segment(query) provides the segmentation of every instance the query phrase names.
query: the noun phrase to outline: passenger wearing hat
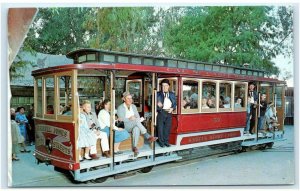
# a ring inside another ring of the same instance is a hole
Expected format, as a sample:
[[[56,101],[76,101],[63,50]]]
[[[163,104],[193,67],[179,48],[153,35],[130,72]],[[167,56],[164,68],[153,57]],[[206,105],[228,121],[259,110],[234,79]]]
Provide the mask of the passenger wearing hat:
[[[140,134],[143,134],[145,137],[149,142],[153,142],[157,140],[157,137],[150,136],[146,129],[142,124],[141,121],[140,116],[135,105],[133,104],[132,95],[128,92],[124,92],[123,95],[123,99],[124,103],[119,106],[117,110],[117,114],[119,118],[119,120],[124,122],[125,130],[126,130],[130,133],[132,133],[133,148],[132,149],[134,153],[134,156],[137,156],[139,152],[137,147]]]
[[[249,130],[251,134],[253,134],[252,130],[254,129],[256,117],[256,108],[258,99],[258,95],[256,91],[254,90],[255,88],[255,84],[254,82],[250,82],[249,84],[248,95],[250,102],[250,111],[252,118],[251,116],[250,125],[250,130]]]
[[[170,83],[168,79],[165,79],[161,81],[162,90],[157,93],[157,113],[158,111],[157,120],[157,126],[158,140],[158,144],[162,147],[166,146],[168,147],[170,146],[169,141],[169,137],[172,124],[172,113],[176,108],[176,97],[174,92],[169,91]]]

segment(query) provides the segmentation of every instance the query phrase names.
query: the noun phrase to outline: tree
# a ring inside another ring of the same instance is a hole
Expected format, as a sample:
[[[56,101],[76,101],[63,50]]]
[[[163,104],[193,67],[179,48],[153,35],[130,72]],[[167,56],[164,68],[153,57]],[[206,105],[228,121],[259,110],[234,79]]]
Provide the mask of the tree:
[[[40,52],[48,54],[65,54],[73,50],[84,47],[87,47],[87,31],[84,27],[83,24],[86,19],[86,15],[91,13],[91,8],[40,8],[36,18],[32,25],[31,29],[24,43],[24,46],[37,52]]]
[[[152,37],[151,36],[153,32],[151,30],[157,21],[157,18],[154,13],[154,8],[148,7],[113,7],[111,8],[98,8],[94,9],[95,13],[95,16],[90,14],[90,18],[85,22],[85,26],[89,29],[97,28],[97,32],[90,35],[90,42],[89,40],[90,47],[94,48],[110,50],[126,52],[150,54],[154,52],[151,42]]]
[[[211,62],[221,64],[227,64],[241,66],[245,63],[249,63],[252,68],[267,70],[273,74],[278,74],[279,70],[271,60],[273,58],[284,50],[284,46],[275,46],[280,42],[279,33],[282,37],[283,33],[278,31],[278,20],[270,12],[274,9],[270,7],[189,7],[184,15],[178,23],[174,23],[167,31],[164,40],[166,47],[167,53],[173,56],[188,59]]]

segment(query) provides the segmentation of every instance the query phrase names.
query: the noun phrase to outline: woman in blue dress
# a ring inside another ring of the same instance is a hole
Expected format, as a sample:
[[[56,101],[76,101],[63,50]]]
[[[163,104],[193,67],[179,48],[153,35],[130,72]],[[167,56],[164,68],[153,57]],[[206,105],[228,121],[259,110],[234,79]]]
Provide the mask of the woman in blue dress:
[[[98,120],[100,124],[101,131],[106,132],[106,133],[109,137],[110,131],[110,111],[111,103],[109,99],[105,99],[101,104],[101,110],[98,115]],[[115,136],[114,152],[117,154],[122,154],[121,150],[120,152],[119,150],[119,146],[121,142],[129,138],[129,133],[125,130],[121,128],[114,126],[113,128]]]
[[[82,147],[83,148],[85,149],[85,153],[83,158],[80,153],[79,159],[81,162],[84,158],[88,160],[89,160],[93,159],[89,156],[89,153],[91,146],[94,146],[97,140],[95,133],[89,129],[86,119],[86,118],[81,112],[79,117],[80,119],[79,132],[78,141],[77,143],[80,151]]]
[[[26,126],[28,123],[28,121],[25,115],[25,108],[23,107],[19,107],[18,106],[15,120],[18,124],[19,122],[19,127],[21,135],[24,137],[24,142],[26,142],[27,134],[26,130]]]

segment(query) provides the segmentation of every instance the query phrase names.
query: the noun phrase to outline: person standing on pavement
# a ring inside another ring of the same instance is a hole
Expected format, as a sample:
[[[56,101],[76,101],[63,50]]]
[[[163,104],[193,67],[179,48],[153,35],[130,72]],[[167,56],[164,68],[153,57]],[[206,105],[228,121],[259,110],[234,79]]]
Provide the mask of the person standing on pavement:
[[[23,107],[18,107],[15,120],[18,124],[19,122],[19,128],[21,133],[25,140],[24,142],[26,142],[27,134],[26,130],[26,126],[28,123],[28,121],[26,117],[24,111],[25,113],[25,108]]]
[[[169,79],[165,79],[161,81],[162,90],[157,93],[157,113],[158,111],[157,119],[157,126],[158,140],[158,144],[162,147],[166,146],[168,147],[170,146],[169,141],[169,137],[172,124],[172,113],[176,108],[176,97],[174,92],[169,91],[170,85]]]
[[[21,135],[20,130],[18,126],[18,124],[15,120],[16,113],[15,112],[14,108],[12,108],[10,109],[11,119],[11,127],[12,145],[12,160],[14,161],[18,161],[19,159],[18,157],[17,159],[18,148],[18,144],[20,144],[22,148],[23,149],[19,151],[23,153],[28,153],[32,152],[30,150],[26,150],[26,146],[24,142],[24,137]]]
[[[28,123],[27,128],[28,126],[27,131],[27,132],[29,140],[29,145],[32,146],[34,144],[35,140],[35,126],[33,116],[34,118],[34,104],[32,104],[30,109],[27,114]]]

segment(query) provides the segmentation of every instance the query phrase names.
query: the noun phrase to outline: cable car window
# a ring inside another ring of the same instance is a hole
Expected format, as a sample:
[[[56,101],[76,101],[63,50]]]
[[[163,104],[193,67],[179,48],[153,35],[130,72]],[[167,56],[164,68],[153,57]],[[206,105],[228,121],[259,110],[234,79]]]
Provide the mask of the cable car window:
[[[101,81],[100,77],[95,77],[79,76],[78,79],[78,92],[80,97],[84,96],[85,97],[99,97],[99,95],[102,95],[103,88],[101,85]]]
[[[71,105],[72,98],[71,83],[71,76],[60,76],[59,78],[58,76],[59,92],[59,99],[58,97],[59,102],[58,107],[58,112],[57,110],[58,115],[71,115]]]
[[[128,57],[124,56],[118,56],[118,62],[124,63],[128,63]]]
[[[95,61],[96,59],[96,55],[94,54],[88,54],[87,57],[87,61]]]
[[[246,85],[241,83],[237,83],[236,85],[235,83],[234,96],[234,106],[235,110],[240,110],[240,108],[245,108],[246,102]]]
[[[198,81],[192,80],[184,80],[183,83],[182,101],[182,108],[183,112],[198,112],[199,104],[198,86]]]
[[[216,83],[214,82],[203,82],[202,85],[202,96],[201,105],[202,111],[208,110],[208,111],[212,110],[216,108]]]
[[[276,107],[282,107],[282,94],[283,86],[278,86],[275,88],[276,94]]]
[[[45,94],[45,105],[46,107],[45,114],[54,114],[55,105],[54,104],[54,77],[47,77],[45,80],[46,87]]]
[[[232,84],[228,82],[221,82],[219,86],[220,90],[218,91],[220,91],[219,108],[229,109],[232,108]]]
[[[79,57],[78,60],[79,63],[87,61],[86,60],[86,55],[83,55]]]
[[[37,116],[41,116],[43,112],[42,111],[42,79],[37,79]]]

